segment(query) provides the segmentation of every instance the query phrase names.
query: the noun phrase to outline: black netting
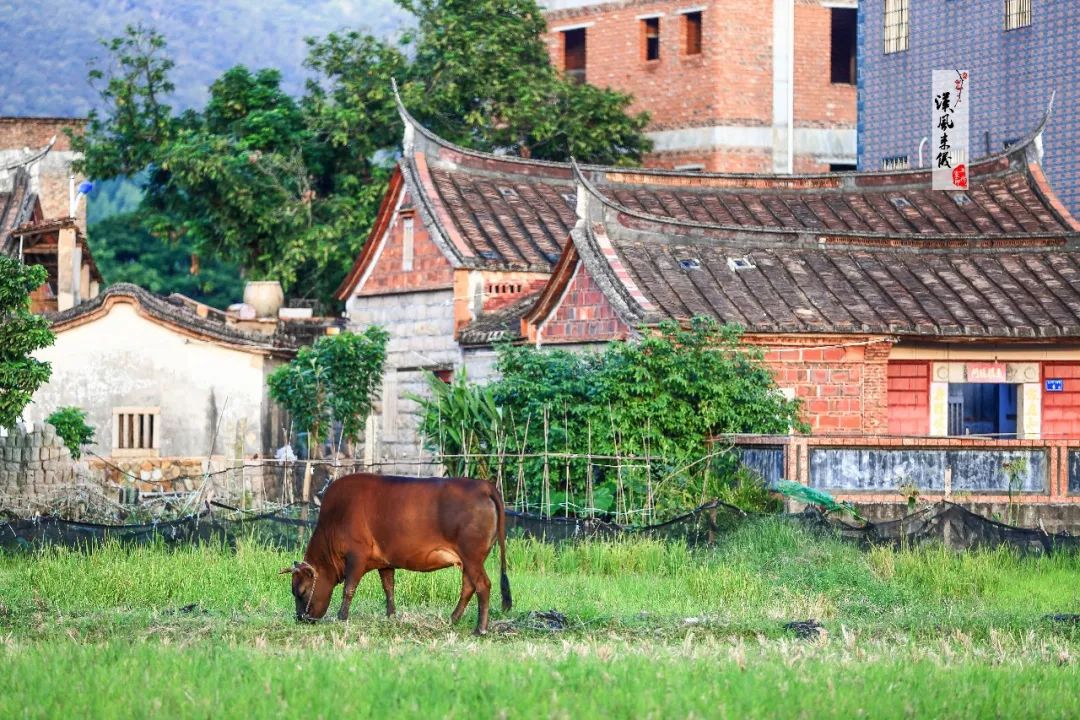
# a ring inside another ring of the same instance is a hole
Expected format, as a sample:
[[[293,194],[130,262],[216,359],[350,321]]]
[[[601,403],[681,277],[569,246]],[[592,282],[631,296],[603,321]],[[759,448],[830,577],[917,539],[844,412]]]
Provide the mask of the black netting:
[[[45,544],[80,547],[107,540],[137,543],[159,542],[168,545],[209,542],[231,544],[248,539],[291,549],[303,549],[317,520],[318,508],[313,505],[295,505],[263,514],[242,512],[216,502],[199,514],[176,520],[134,525],[109,525],[71,521],[53,517],[0,520],[0,548],[30,548]],[[1023,553],[1048,554],[1054,552],[1080,550],[1080,537],[1006,525],[983,517],[953,503],[939,502],[897,520],[857,526],[828,517],[812,508],[785,518],[865,546],[888,544],[898,548],[938,542],[957,550],[1009,546]],[[595,519],[552,518],[507,511],[508,535],[555,542],[594,538],[609,539],[631,535],[684,541],[696,545],[709,545],[740,525],[762,516],[751,516],[733,506],[715,501],[665,523],[642,527],[623,526]]]

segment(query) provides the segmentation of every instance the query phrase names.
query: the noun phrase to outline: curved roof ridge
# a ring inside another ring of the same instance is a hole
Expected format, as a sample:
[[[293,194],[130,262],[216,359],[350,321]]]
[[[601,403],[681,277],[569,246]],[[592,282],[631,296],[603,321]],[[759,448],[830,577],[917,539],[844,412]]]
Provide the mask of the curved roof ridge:
[[[790,182],[820,179],[849,179],[857,181],[861,179],[887,177],[907,178],[925,175],[929,178],[931,167],[889,170],[779,174],[775,173],[747,173],[673,170],[632,166],[615,166],[584,163],[578,165],[592,171],[700,179],[732,179],[761,180],[767,178]],[[411,154],[415,147],[415,138],[418,134],[434,146],[482,160],[492,160],[530,167],[544,167],[566,169],[573,163],[562,161],[541,160],[513,155],[503,155],[464,147],[444,138],[425,126],[410,113],[401,98],[396,80],[391,79],[396,107],[405,127],[403,144],[406,154]],[[1001,151],[977,158],[968,164],[972,169],[968,176],[973,176],[975,168],[995,164],[1004,159],[1009,159],[1007,167],[1012,167],[1016,161],[1028,162],[1028,149],[1033,148],[1040,155],[1037,144],[1049,120],[1056,94],[1054,90],[1041,120],[1036,127],[1017,143]]]
[[[85,316],[92,315],[104,307],[111,298],[118,297],[132,300],[153,319],[200,335],[209,340],[227,344],[235,348],[268,352],[286,352],[292,349],[277,344],[275,335],[248,332],[229,325],[208,320],[186,310],[182,305],[167,298],[156,295],[142,287],[131,283],[116,283],[104,289],[94,298],[85,301],[66,310],[45,315],[52,326],[63,325],[74,322]]]
[[[903,233],[868,230],[848,230],[802,227],[788,227],[779,225],[757,226],[722,223],[713,223],[667,216],[627,207],[603,192],[589,179],[581,167],[572,158],[571,167],[577,185],[605,206],[621,214],[656,224],[702,230],[733,232],[760,235],[812,236],[816,239],[832,237],[896,241],[901,238],[905,238],[915,245],[921,245],[925,242],[938,242],[947,241],[953,243],[984,241],[988,237],[981,232],[951,234],[945,233]],[[1080,241],[1080,231],[1066,229],[1061,232],[1048,231],[1032,232],[1023,231],[1002,236],[991,236],[991,239],[1006,240],[1011,236],[1021,235],[1029,239],[1062,240],[1071,239]],[[1063,222],[1066,228],[1070,225]]]

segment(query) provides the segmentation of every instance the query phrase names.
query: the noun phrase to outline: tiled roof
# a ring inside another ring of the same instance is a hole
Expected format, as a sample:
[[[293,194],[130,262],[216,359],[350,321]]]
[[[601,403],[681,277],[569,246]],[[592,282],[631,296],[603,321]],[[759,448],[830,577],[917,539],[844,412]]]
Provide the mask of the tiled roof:
[[[788,333],[879,333],[904,336],[943,336],[1017,338],[1080,337],[1080,235],[1062,232],[1057,238],[1028,238],[998,247],[991,242],[972,241],[958,247],[948,243],[927,247],[911,243],[894,246],[800,237],[780,232],[748,238],[736,232],[697,232],[694,226],[659,217],[631,216],[599,195],[603,192],[582,182],[587,194],[585,232],[574,232],[575,245],[586,266],[631,324],[653,324],[664,319],[685,320],[699,314],[738,324],[751,332]]]
[[[977,238],[1031,238],[1057,236],[1080,229],[1050,190],[1038,164],[1037,132],[1002,154],[974,162],[970,168],[971,188],[965,193],[932,192],[927,170],[790,176],[700,173],[588,166],[581,170],[599,193],[629,216],[664,217],[702,229],[745,233],[752,236],[778,232],[848,238],[857,241],[906,241],[926,243]],[[436,241],[457,267],[550,271],[576,220],[576,191],[571,165],[499,156],[460,148],[440,139],[419,125],[402,109],[406,125],[405,152],[401,165],[405,181]]]
[[[222,311],[205,307],[205,316],[198,313],[199,304],[181,296],[160,297],[134,284],[120,283],[108,287],[96,297],[64,311],[47,315],[55,332],[93,320],[115,302],[130,302],[138,306],[141,313],[152,319],[193,334],[206,340],[249,351],[277,355],[291,355],[303,341],[310,342],[309,323],[299,323],[294,329],[293,324],[279,321],[275,334],[266,334],[244,331],[227,322]]]
[[[521,321],[524,315],[532,309],[540,296],[541,290],[523,296],[510,304],[496,310],[482,313],[459,332],[458,341],[464,345],[487,345],[499,341],[520,339],[521,335]]]

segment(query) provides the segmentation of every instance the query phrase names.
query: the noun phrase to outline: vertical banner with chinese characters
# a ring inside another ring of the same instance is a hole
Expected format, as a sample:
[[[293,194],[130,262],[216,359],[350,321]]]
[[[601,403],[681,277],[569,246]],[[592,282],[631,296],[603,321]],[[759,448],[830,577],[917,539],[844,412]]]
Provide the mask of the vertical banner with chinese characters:
[[[933,124],[931,152],[932,186],[934,190],[966,190],[968,186],[968,109],[970,102],[969,72],[961,70],[933,70],[932,75],[933,99]]]

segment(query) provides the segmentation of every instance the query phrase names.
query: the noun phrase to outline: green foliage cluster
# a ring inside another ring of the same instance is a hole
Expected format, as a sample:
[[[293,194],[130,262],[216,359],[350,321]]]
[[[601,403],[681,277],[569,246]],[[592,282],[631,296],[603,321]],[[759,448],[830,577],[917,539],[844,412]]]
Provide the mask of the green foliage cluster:
[[[295,429],[308,433],[310,453],[315,444],[324,442],[335,424],[340,424],[342,439],[353,443],[359,438],[381,382],[389,333],[377,326],[372,326],[359,334],[347,332],[321,338],[312,345],[302,348],[293,361],[275,370],[268,379],[270,397],[290,413]]]
[[[243,280],[238,266],[212,259],[200,260],[198,273],[191,272],[192,256],[178,245],[160,242],[148,232],[137,214],[128,212],[107,217],[90,226],[89,233],[95,261],[110,283],[124,282],[133,283],[157,294],[180,293],[214,307],[223,308],[240,300],[243,293]]]
[[[742,344],[738,329],[698,317],[687,328],[666,322],[655,332],[644,330],[641,341],[609,343],[602,352],[590,354],[507,345],[498,349],[498,379],[483,387],[459,377],[451,387],[433,380],[431,397],[416,399],[422,407],[421,430],[431,448],[444,456],[449,473],[491,478],[501,474],[507,483],[521,477],[532,505],[548,513],[561,508],[615,511],[620,495],[626,499],[625,513],[644,506],[650,496],[659,515],[681,512],[708,499],[740,496],[732,484],[736,467],[732,454],[712,439],[727,433],[786,433],[792,428],[805,429],[798,416],[798,404],[781,396],[759,350]],[[749,503],[753,509],[766,502],[761,496]]]
[[[401,131],[391,89],[391,78],[399,80],[406,103],[421,120],[451,140],[467,146],[548,159],[577,159],[610,164],[636,164],[651,145],[643,133],[646,115],[628,116],[630,96],[569,81],[551,66],[543,40],[544,17],[535,0],[395,0],[416,18],[418,27],[395,44],[359,31],[343,31],[308,41],[307,69],[314,74],[301,98],[284,90],[280,71],[233,66],[212,83],[205,108],[176,113],[167,103],[175,67],[162,33],[136,25],[105,44],[110,65],[95,65],[90,80],[98,86],[103,109],[90,113],[87,133],[72,140],[85,157],[80,169],[95,178],[146,177],[139,219],[155,236],[177,244],[189,254],[235,264],[251,279],[277,279],[294,295],[329,299],[372,223],[390,173]]]
[[[51,377],[51,366],[31,356],[34,351],[51,346],[55,340],[46,319],[30,312],[29,294],[46,281],[46,269],[41,266],[27,266],[17,259],[0,255],[0,427],[12,428],[36,390]]]
[[[95,429],[86,423],[86,411],[75,406],[65,406],[54,411],[47,417],[47,422],[55,427],[57,433],[63,441],[73,457],[77,459],[81,456],[82,445],[93,444]]]

